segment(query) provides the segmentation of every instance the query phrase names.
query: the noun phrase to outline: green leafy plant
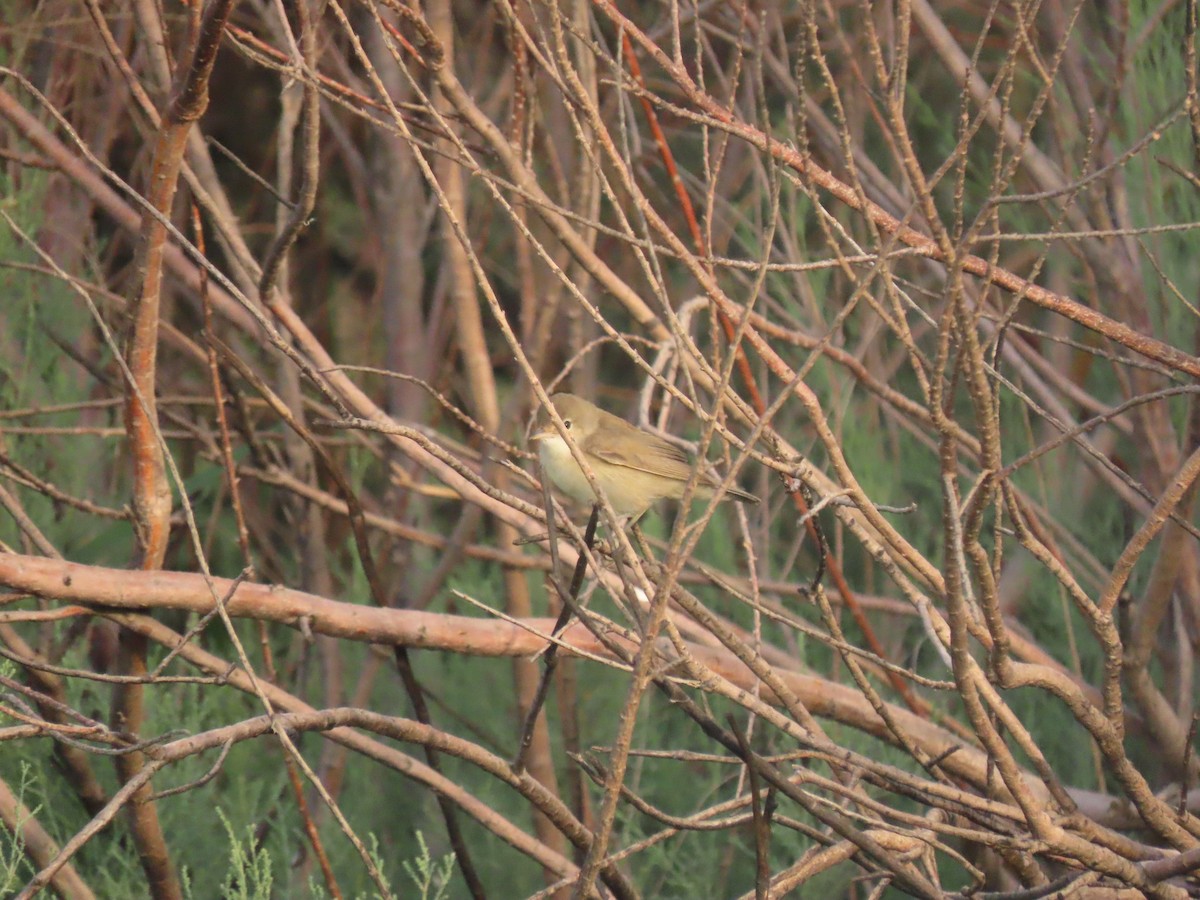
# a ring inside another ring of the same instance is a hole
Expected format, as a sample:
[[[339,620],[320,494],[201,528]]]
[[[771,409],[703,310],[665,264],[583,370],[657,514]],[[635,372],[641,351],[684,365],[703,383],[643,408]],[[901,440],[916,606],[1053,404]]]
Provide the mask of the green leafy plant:
[[[449,887],[454,871],[454,854],[448,854],[436,860],[432,857],[422,832],[418,830],[415,835],[420,851],[415,857],[402,863],[403,869],[419,893],[420,900],[442,900],[449,896]]]

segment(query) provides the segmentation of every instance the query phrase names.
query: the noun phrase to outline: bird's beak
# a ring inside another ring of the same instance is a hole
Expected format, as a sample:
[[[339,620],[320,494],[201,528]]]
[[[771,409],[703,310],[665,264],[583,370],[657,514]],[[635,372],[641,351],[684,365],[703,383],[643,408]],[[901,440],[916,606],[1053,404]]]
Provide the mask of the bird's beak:
[[[530,436],[529,441],[539,441],[546,438],[552,437],[557,435],[552,422],[548,422],[543,425]]]

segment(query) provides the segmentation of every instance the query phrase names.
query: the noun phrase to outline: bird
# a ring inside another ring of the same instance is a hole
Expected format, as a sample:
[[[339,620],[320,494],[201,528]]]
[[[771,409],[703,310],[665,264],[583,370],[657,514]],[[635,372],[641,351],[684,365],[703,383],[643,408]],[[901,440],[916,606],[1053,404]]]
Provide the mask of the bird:
[[[693,464],[681,449],[574,394],[557,392],[550,399],[593,472],[598,483],[616,514],[634,523],[659,499],[680,499],[693,470]],[[543,469],[555,486],[571,498],[584,503],[595,502],[595,495],[585,475],[547,412],[542,410],[530,440],[536,442]],[[703,470],[698,476],[695,496],[700,499],[711,499],[720,483]],[[721,498],[759,503],[758,497],[734,487],[727,487]]]

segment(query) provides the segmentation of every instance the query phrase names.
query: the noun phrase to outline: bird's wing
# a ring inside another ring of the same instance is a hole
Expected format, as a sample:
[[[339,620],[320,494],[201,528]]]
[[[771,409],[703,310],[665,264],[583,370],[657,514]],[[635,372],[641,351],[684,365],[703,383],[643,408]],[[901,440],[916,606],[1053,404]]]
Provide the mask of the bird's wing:
[[[692,466],[687,454],[676,446],[618,418],[624,428],[616,427],[610,428],[606,434],[592,434],[587,440],[583,449],[610,464],[658,475],[685,480],[689,476]],[[621,439],[635,433],[640,440],[640,458],[635,461],[620,452]]]
[[[676,479],[683,481],[690,477],[693,465],[689,456],[679,447],[664,440],[613,415],[605,435],[591,435],[583,444],[581,449],[612,465]],[[634,463],[619,451],[621,437],[634,433],[641,439],[641,458]],[[760,498],[731,485],[727,490],[728,494],[747,502],[758,503]],[[701,472],[701,484],[715,486],[715,482],[707,473]]]

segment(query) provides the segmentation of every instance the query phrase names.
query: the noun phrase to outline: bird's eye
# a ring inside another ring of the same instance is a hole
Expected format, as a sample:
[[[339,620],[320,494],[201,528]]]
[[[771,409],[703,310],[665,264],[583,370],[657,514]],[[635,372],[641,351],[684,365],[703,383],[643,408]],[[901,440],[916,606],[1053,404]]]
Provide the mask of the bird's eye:
[[[564,420],[564,425],[567,430],[570,430],[572,426],[572,422],[569,418]]]

